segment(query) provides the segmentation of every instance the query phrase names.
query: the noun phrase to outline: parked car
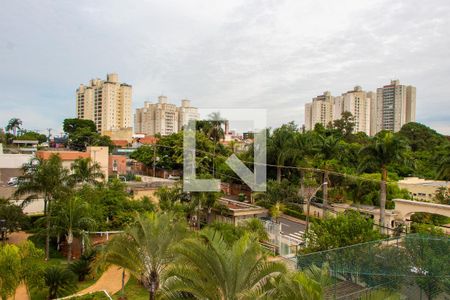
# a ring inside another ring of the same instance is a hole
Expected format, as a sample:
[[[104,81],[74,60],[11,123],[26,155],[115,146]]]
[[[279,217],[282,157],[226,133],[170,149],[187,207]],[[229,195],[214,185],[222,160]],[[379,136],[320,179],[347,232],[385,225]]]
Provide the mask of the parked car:
[[[170,175],[169,174],[168,179],[173,180],[180,180],[180,176],[172,175]]]
[[[8,181],[8,186],[16,186],[18,183],[18,177],[11,177]]]

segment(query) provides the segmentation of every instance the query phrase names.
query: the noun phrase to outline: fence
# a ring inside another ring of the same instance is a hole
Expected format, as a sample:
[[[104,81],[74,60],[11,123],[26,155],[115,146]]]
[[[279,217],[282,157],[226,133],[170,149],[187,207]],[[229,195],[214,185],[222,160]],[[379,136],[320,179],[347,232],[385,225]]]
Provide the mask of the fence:
[[[450,291],[450,239],[445,236],[435,236],[415,234],[411,234],[403,237],[376,241],[325,251],[297,256],[297,269],[305,269],[312,265],[321,266],[328,265],[334,283],[326,289],[327,299],[362,299],[382,290],[406,299],[449,299]]]

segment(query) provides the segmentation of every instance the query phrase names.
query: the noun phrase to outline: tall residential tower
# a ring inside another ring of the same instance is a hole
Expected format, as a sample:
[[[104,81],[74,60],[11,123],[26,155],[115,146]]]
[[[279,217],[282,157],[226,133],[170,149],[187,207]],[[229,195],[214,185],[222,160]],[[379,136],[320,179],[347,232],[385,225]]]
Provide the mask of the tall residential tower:
[[[88,85],[81,84],[76,91],[76,99],[77,117],[81,119],[86,119],[94,121],[98,131],[102,133],[120,130],[131,127],[132,87],[128,84],[119,82],[117,73],[107,74],[107,80],[91,79]]]
[[[182,100],[182,104],[180,108],[174,104],[168,103],[167,96],[158,96],[158,103],[145,102],[143,108],[136,109],[135,118],[135,127],[134,129],[135,133],[139,133],[152,136],[156,134],[167,135],[174,133],[176,133],[191,120],[195,119],[199,119],[199,116],[197,108],[191,107],[189,100]]]

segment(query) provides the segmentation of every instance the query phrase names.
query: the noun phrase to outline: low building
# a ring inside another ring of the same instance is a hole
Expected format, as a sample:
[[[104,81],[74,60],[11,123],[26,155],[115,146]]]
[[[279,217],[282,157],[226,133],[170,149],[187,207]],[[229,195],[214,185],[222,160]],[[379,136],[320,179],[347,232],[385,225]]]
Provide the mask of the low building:
[[[234,200],[224,197],[219,199],[219,201],[227,210],[214,209],[212,215],[212,221],[215,221],[229,223],[236,225],[243,221],[247,219],[255,218],[268,217],[268,210],[262,207],[255,205],[247,203]]]
[[[3,150],[2,144],[0,144],[0,185],[6,185],[10,178],[15,177],[22,175],[22,168],[24,164],[29,163],[34,156],[33,154],[20,154],[4,153]]]
[[[85,152],[79,151],[69,151],[65,150],[61,151],[56,150],[48,151],[36,151],[36,157],[44,159],[48,159],[51,155],[55,154],[59,155],[62,161],[63,167],[70,169],[75,160],[82,158],[89,158],[95,163],[99,163],[101,172],[104,174],[106,181],[110,175],[121,175],[126,174],[126,157],[119,155],[110,155],[108,147],[98,147],[94,146],[92,147],[87,147]]]
[[[402,180],[398,181],[398,185],[400,188],[408,190],[408,191],[413,200],[432,201],[438,189],[442,187],[450,188],[450,181],[428,180],[416,177],[407,177]]]

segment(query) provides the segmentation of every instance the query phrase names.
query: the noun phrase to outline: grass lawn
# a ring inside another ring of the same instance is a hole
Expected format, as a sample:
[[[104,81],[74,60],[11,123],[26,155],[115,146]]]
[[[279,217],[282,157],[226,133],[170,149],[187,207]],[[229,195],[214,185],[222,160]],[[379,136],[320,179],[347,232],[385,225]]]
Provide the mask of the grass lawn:
[[[147,300],[149,297],[148,291],[133,277],[131,277],[129,281],[127,283],[125,287],[125,292],[128,300]],[[112,299],[119,299],[121,293],[120,291],[114,295]]]

